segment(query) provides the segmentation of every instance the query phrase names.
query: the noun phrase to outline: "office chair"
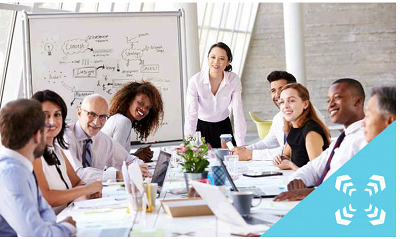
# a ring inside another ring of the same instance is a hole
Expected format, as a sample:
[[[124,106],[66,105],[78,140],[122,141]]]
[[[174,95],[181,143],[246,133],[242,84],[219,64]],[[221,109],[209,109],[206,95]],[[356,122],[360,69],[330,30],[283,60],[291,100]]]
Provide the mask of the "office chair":
[[[272,120],[263,120],[257,117],[253,112],[249,111],[249,114],[252,120],[253,120],[257,127],[259,137],[261,138],[259,139],[263,139],[268,133],[272,124]]]

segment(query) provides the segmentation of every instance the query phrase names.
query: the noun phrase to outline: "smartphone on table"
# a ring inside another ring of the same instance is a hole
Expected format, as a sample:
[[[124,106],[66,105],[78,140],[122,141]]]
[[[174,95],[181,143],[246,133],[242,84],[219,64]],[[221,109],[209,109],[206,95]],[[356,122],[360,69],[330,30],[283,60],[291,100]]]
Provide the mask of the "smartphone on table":
[[[252,172],[244,173],[243,176],[252,177],[261,177],[276,176],[283,175],[283,173],[282,172],[274,171],[264,171],[262,172]]]

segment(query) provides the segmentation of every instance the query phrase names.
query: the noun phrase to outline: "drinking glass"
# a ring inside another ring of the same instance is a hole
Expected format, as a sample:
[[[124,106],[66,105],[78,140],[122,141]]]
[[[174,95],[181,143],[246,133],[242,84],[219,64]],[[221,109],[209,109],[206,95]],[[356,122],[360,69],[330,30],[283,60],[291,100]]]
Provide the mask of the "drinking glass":
[[[236,175],[237,173],[237,165],[239,160],[239,156],[237,155],[225,155],[224,158],[225,163],[226,161],[227,168],[230,173],[231,174]]]

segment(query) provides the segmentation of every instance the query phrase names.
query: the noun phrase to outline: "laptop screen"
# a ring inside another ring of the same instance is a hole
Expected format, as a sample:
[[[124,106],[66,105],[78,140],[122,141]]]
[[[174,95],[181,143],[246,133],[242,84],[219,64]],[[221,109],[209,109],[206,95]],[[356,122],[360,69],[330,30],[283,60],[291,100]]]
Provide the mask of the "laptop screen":
[[[228,179],[228,180],[230,183],[233,190],[234,191],[239,191],[233,181],[223,161],[220,157],[217,156],[218,159]]]
[[[164,182],[165,177],[167,172],[171,156],[172,155],[168,153],[163,151],[160,151],[160,153],[157,162],[152,179],[151,183],[157,183],[159,187],[162,187]]]

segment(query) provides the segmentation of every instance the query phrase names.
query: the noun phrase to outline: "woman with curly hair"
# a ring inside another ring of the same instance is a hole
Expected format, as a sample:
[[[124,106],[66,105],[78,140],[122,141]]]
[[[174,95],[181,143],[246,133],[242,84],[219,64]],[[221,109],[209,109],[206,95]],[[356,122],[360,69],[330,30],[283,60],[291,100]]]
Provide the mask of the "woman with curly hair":
[[[105,125],[102,129],[102,132],[115,139],[129,152],[131,148],[131,129],[133,128],[137,134],[136,138],[142,140],[146,140],[150,134],[156,132],[163,119],[164,112],[163,109],[163,103],[161,95],[155,86],[149,82],[141,81],[143,82],[131,82],[126,84],[119,90],[115,93],[111,99],[109,114],[111,116],[107,121]],[[151,145],[137,150],[134,155],[145,161],[149,161],[153,157],[153,153],[150,149]]]

